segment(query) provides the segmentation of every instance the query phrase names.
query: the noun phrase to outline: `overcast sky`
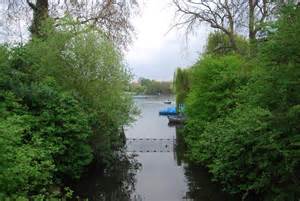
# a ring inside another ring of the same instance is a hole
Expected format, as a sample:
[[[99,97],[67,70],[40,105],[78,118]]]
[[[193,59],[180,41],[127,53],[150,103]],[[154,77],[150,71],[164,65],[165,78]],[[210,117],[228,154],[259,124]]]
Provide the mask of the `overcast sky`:
[[[139,0],[141,9],[140,14],[133,19],[133,24],[136,30],[137,37],[129,49],[125,54],[125,59],[127,64],[135,76],[135,79],[142,77],[159,80],[172,80],[174,72],[177,67],[187,67],[194,63],[202,52],[209,30],[206,26],[202,26],[196,31],[195,35],[189,37],[187,43],[183,29],[181,31],[174,29],[169,32],[168,31],[174,22],[175,9],[170,2],[173,0]],[[6,31],[0,28],[0,42],[7,41],[7,37],[2,37],[4,36],[15,35],[15,37],[10,36],[10,41],[20,40],[19,36],[23,36],[23,38],[28,38],[28,33],[27,28],[24,28],[26,24],[17,21],[13,26],[15,30],[8,30]],[[0,26],[6,22],[0,18]]]
[[[136,77],[134,78],[144,77],[159,80],[170,80],[173,78],[174,70],[178,67],[185,67],[191,65],[196,61],[203,49],[208,33],[208,29],[205,25],[199,28],[194,36],[190,36],[187,44],[184,32],[184,30],[180,31],[175,29],[168,33],[167,33],[173,22],[174,24],[174,8],[170,4],[170,0],[141,0],[141,14],[133,19],[133,23],[136,29],[137,37],[126,54],[126,61],[129,66]]]

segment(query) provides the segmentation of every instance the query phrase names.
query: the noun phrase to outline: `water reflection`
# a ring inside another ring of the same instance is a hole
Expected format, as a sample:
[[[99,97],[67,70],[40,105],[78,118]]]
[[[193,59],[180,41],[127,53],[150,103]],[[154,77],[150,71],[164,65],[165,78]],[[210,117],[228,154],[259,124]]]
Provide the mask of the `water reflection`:
[[[163,104],[163,98],[152,98],[148,99],[139,99],[135,101],[141,110],[141,116],[132,127],[126,128],[126,138],[132,138],[171,139],[175,139],[176,143],[172,152],[159,152],[139,153],[133,158],[126,160],[115,166],[110,175],[104,174],[96,169],[90,170],[80,183],[78,194],[81,196],[86,197],[93,201],[130,201],[180,201],[184,200],[195,201],[220,201],[233,200],[233,198],[222,192],[220,186],[211,182],[211,176],[206,169],[189,164],[185,158],[185,147],[182,137],[182,128],[175,126],[169,127],[167,117],[158,117],[158,111],[167,106]],[[151,147],[151,142],[146,140],[147,144],[145,147]],[[143,145],[139,144],[141,150]]]
[[[137,173],[136,178],[137,180],[135,194],[139,195],[145,201],[157,201],[155,200],[164,201],[174,201],[181,200],[185,195],[187,188],[185,181],[185,177],[183,173],[183,167],[177,166],[175,161],[173,159],[173,153],[142,153],[137,157],[138,161],[142,164],[142,169]]]
[[[187,189],[185,200],[198,201],[232,201],[238,199],[225,193],[221,191],[221,186],[211,181],[211,176],[206,168],[188,163],[185,156],[186,152],[185,153],[186,148],[185,144],[183,140],[183,128],[177,125],[176,130],[176,147],[175,149],[177,165],[184,167],[184,174],[186,179]]]
[[[118,163],[114,164],[109,170],[103,170],[98,164],[93,164],[80,180],[77,186],[75,186],[75,192],[82,200],[87,199],[90,201],[137,201],[140,199],[133,199],[132,196],[135,189],[135,185],[136,181],[135,177],[137,170],[141,167],[139,162],[135,159],[136,155],[131,154],[131,155],[125,154],[127,155],[119,155],[123,156]]]
[[[136,99],[135,102],[139,109],[140,108],[141,113],[139,117],[136,122],[126,129],[126,137],[129,138],[171,138],[175,137],[175,128],[171,128],[167,126],[168,124],[168,120],[166,117],[158,115],[160,110],[170,106],[170,105],[163,104],[164,100],[172,99],[168,97],[150,97],[146,99]],[[174,106],[173,103],[171,106]]]

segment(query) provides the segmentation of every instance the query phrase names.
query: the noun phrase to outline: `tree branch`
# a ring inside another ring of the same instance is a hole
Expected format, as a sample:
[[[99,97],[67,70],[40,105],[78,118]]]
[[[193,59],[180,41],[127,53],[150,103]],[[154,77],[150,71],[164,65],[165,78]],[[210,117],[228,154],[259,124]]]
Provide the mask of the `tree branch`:
[[[30,0],[26,0],[27,3],[31,9],[36,10],[37,8],[35,7],[37,6],[33,4]]]

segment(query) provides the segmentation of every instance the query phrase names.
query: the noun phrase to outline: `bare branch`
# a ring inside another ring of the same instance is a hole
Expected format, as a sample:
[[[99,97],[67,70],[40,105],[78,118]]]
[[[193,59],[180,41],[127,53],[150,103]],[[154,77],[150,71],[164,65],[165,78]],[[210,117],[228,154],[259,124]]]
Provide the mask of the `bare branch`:
[[[27,3],[31,9],[36,10],[37,9],[35,4],[33,4],[30,0],[26,0]]]
[[[188,0],[173,0],[173,4],[174,4],[177,10],[176,11],[177,19],[182,20],[178,22],[173,26],[179,25],[182,26],[186,21],[187,30],[191,30],[199,23],[205,23],[209,24],[213,28],[218,29],[227,34],[229,38],[231,38],[232,47],[236,48],[235,42],[233,38],[235,34],[235,21],[234,17],[236,12],[231,2],[234,0],[211,0],[213,1],[203,0],[194,1]]]
[[[53,19],[59,19],[66,15],[71,17],[83,24],[88,24],[96,26],[106,33],[109,38],[117,45],[120,47],[126,48],[128,44],[132,41],[132,37],[134,37],[134,29],[131,23],[130,19],[138,10],[138,4],[136,0],[7,0],[7,11],[4,17],[10,16],[11,19],[15,18],[22,19],[24,15],[30,14],[31,15],[39,11],[39,2],[47,2],[49,15]]]
[[[249,38],[255,38],[257,33],[261,28],[261,24],[265,22],[272,13],[270,12],[271,4],[270,0],[173,0],[173,4],[176,9],[175,15],[176,23],[171,28],[177,27],[182,27],[186,26],[187,31],[191,31],[195,28],[201,23],[205,23],[209,25],[213,28],[221,31],[227,35],[231,41],[231,45],[234,47],[236,43],[234,37],[238,32],[246,29],[249,33]]]

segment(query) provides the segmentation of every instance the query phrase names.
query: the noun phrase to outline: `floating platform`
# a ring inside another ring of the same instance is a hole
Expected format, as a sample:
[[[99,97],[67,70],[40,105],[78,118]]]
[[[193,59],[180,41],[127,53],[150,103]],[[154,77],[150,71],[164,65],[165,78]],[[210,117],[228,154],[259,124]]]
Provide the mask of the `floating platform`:
[[[127,143],[126,142],[127,152],[142,152],[140,153],[147,152],[173,152],[175,146],[176,140],[177,139],[167,139],[145,138],[130,138],[126,139]]]

